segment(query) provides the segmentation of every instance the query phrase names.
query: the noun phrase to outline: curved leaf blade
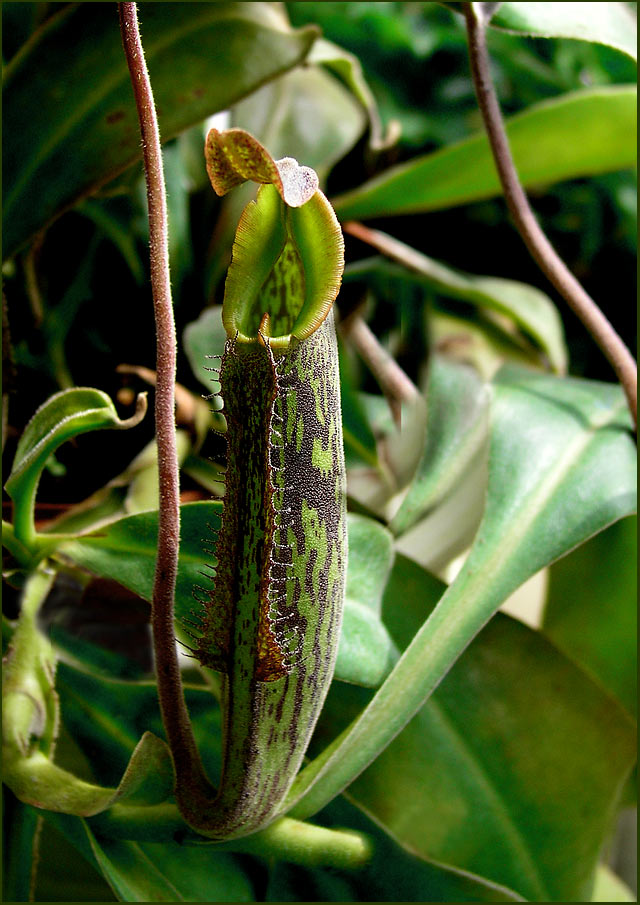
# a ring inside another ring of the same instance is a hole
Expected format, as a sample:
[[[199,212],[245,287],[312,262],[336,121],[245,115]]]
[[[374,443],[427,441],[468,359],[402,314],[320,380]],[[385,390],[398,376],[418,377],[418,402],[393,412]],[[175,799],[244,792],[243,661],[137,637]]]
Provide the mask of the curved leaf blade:
[[[504,368],[495,385],[492,407],[488,497],[483,520],[464,566],[365,711],[322,754],[299,774],[287,800],[293,816],[309,817],[359,775],[419,709],[471,641],[509,595],[530,576],[611,523],[636,509],[636,449],[630,434],[630,419],[620,387],[587,381],[552,378],[516,368]]]
[[[11,472],[4,487],[15,503],[14,522],[16,536],[28,546],[34,543],[33,510],[38,483],[42,472],[48,459],[62,443],[80,434],[100,429],[124,429],[137,425],[142,419],[146,411],[146,394],[139,395],[136,413],[129,419],[120,419],[110,396],[94,388],[78,387],[56,393],[43,403],[26,426],[18,444]]]
[[[157,548],[158,511],[146,512],[120,519],[92,533],[62,543],[56,552],[101,577],[112,578],[146,600],[151,600]],[[222,502],[198,502],[181,505],[181,529],[180,552],[176,590],[176,616],[179,621],[188,617],[194,605],[193,589],[204,583],[202,571],[208,558],[204,547],[210,547],[220,524]]]
[[[521,182],[525,188],[634,166],[636,159],[636,87],[629,85],[585,90],[540,103],[506,120],[507,133]],[[343,220],[425,212],[477,201],[499,195],[501,190],[486,135],[479,133],[456,144],[392,168],[352,191],[331,199],[337,214]]]
[[[391,835],[412,851],[507,885],[530,901],[583,901],[588,898],[593,873],[623,781],[635,759],[634,725],[603,689],[537,633],[508,617],[499,614],[464,653],[439,688],[402,732],[349,788],[349,797],[384,826]],[[405,647],[439,598],[438,582],[409,559],[398,558],[385,593],[384,618],[398,646]],[[317,751],[364,707],[371,694],[355,688],[335,688],[329,696],[315,744]]]
[[[392,537],[388,531],[376,521],[350,513],[348,520],[349,555],[348,560],[345,607],[334,678],[350,683],[371,687],[379,685],[391,669],[393,658],[392,641],[381,619],[382,594],[394,559]]]
[[[604,44],[616,48],[637,61],[637,20],[625,2],[532,2],[503,2],[489,22],[492,27],[512,33],[538,37],[563,37]]]
[[[69,5],[50,20],[8,65],[3,88],[5,140],[4,145],[4,257],[11,256],[33,235],[62,212],[118,174],[141,156],[137,118],[115,13],[109,5]],[[273,77],[297,65],[306,56],[317,34],[315,27],[292,31],[269,3],[224,3],[190,4],[150,4],[141,11],[141,25],[163,142],[215,112],[225,109]]]
[[[418,521],[456,486],[475,457],[480,454],[487,435],[487,419],[489,396],[486,387],[471,368],[449,362],[438,356],[432,356],[427,391],[427,420],[426,443],[414,478],[390,526],[395,535],[402,534]]]

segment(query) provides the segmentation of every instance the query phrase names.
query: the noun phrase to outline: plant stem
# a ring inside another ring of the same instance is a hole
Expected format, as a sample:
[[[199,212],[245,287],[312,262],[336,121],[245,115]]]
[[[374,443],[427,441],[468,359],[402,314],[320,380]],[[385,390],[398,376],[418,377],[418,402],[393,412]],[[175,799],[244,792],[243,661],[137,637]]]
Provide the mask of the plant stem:
[[[140,123],[149,213],[150,263],[157,346],[155,410],[159,481],[159,517],[157,558],[152,600],[152,623],[159,701],[165,730],[173,757],[178,787],[183,782],[205,798],[212,792],[198,753],[183,692],[174,633],[174,599],[178,560],[180,520],[178,463],[175,428],[176,339],[170,288],[167,211],[160,137],[152,91],[139,32],[136,3],[119,3],[121,33]]]
[[[632,355],[601,310],[560,258],[538,223],[519,180],[509,146],[499,105],[491,77],[485,34],[486,21],[481,11],[483,5],[466,2],[463,6],[466,21],[471,69],[475,90],[506,201],[516,226],[527,248],[542,271],[586,327],[612,366],[623,387],[634,424],[637,429],[637,367]]]
[[[395,360],[380,343],[363,319],[357,314],[352,314],[342,322],[340,328],[342,335],[352,343],[372,372],[386,397],[396,426],[400,428],[402,403],[414,400],[419,396],[419,391]]]
[[[185,833],[185,824],[177,807],[172,802],[149,806],[138,806],[119,803],[91,819],[91,825],[106,837],[161,842],[180,840],[183,846],[206,846],[211,853],[222,851],[250,854],[270,860],[286,861],[308,867],[325,867],[352,869],[361,867],[372,858],[372,843],[368,836],[355,831],[330,829],[282,817],[267,828],[250,835],[221,842],[214,842]]]

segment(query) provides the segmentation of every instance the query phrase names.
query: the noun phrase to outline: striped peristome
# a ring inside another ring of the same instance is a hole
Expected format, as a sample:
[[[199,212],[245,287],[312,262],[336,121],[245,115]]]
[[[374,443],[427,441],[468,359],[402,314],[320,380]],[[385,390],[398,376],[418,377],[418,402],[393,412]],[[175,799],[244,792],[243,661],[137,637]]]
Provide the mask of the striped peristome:
[[[201,662],[223,672],[223,763],[220,787],[205,819],[207,835],[221,839],[253,833],[273,820],[299,768],[333,675],[341,625],[346,569],[345,467],[343,454],[338,357],[332,305],[338,290],[343,266],[342,234],[332,209],[305,170],[304,182],[314,190],[295,208],[282,199],[299,201],[303,191],[264,184],[240,220],[225,290],[223,317],[228,336],[219,373],[227,426],[227,473],[223,517],[216,544],[217,568],[212,591],[200,617],[201,629],[197,652]],[[207,161],[214,188],[222,194],[219,173],[236,185],[233,166],[238,145],[243,150],[242,167],[246,174],[255,140],[239,129],[220,134],[212,130],[207,141]],[[274,176],[265,152],[260,145],[260,166]],[[288,158],[282,177],[295,176],[295,162]]]

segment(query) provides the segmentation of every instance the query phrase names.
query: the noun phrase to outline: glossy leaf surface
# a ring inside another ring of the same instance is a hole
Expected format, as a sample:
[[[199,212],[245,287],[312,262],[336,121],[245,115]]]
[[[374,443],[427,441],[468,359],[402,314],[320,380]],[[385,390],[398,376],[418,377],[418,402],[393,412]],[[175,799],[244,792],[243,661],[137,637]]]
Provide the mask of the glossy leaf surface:
[[[503,2],[491,20],[491,26],[514,33],[537,37],[565,37],[609,45],[637,59],[637,21],[627,3],[618,2],[531,2]]]
[[[112,178],[140,156],[138,122],[115,11],[107,5],[68,5],[48,22],[8,65],[4,85],[4,190],[5,212],[4,257],[11,256],[22,244],[64,210]],[[293,32],[277,11],[265,3],[228,3],[194,4],[162,3],[140,9],[141,28],[159,119],[160,133],[164,141],[216,111],[223,110],[271,78],[296,65],[305,57],[317,33],[313,27]],[[31,109],[31,115],[25,119],[22,110]]]
[[[335,673],[336,678],[360,685],[376,687],[390,670],[392,662],[392,642],[381,620],[382,595],[393,560],[392,537],[385,528],[373,520],[352,514],[348,518],[349,554],[345,606],[342,629]]]
[[[392,558],[390,535],[386,530],[372,520],[352,516],[349,526],[352,547],[347,574],[348,589],[341,646],[335,678],[367,685],[377,685],[390,668],[390,641],[379,615],[381,596]],[[151,600],[156,556],[157,512],[147,512],[118,520],[92,533],[61,543],[58,554],[104,578],[111,578],[147,600]],[[203,573],[205,562],[213,562],[205,548],[211,548],[216,538],[222,511],[222,504],[201,502],[182,505],[181,510],[181,541],[175,603],[177,622],[190,622],[199,606],[193,590],[201,586],[205,592],[210,588]],[[369,559],[370,552],[375,553],[376,563],[372,566]]]
[[[427,419],[426,442],[418,468],[405,497],[390,526],[394,534],[401,534],[413,525],[455,487],[476,456],[482,455],[482,447],[486,441],[488,428],[487,419],[489,399],[488,389],[471,368],[453,363],[435,355],[431,359],[427,391]]]
[[[33,542],[33,508],[39,479],[48,459],[62,443],[76,436],[94,430],[112,428],[122,429],[134,426],[141,420],[146,410],[146,395],[139,398],[137,413],[129,419],[121,420],[110,397],[101,391],[91,388],[74,388],[55,394],[43,403],[26,426],[18,444],[10,476],[5,484],[5,488],[14,501],[16,507],[14,525],[17,537],[26,543]]]
[[[637,517],[619,521],[551,567],[549,577],[549,587],[543,625],[545,632],[557,646],[599,679],[603,686],[635,716],[637,712]]]
[[[378,759],[349,788],[349,797],[371,814],[401,843],[424,856],[465,869],[510,887],[529,901],[579,901],[589,897],[594,866],[609,829],[609,816],[619,797],[620,786],[634,761],[634,726],[618,705],[593,681],[538,634],[506,616],[497,615],[461,657],[436,692]],[[385,593],[383,615],[397,646],[404,649],[436,603],[443,585],[411,561],[399,556]],[[340,727],[346,725],[366,703],[370,694],[360,688],[333,689],[315,743],[318,751]]]
[[[625,85],[608,88],[596,88],[570,94],[538,104],[506,120],[507,133],[520,179],[525,188],[634,166],[636,158],[636,86]],[[456,144],[390,169],[356,189],[331,199],[337,214],[342,220],[424,212],[476,201],[500,194],[501,190],[486,136],[480,133]]]
[[[310,816],[353,780],[406,724],[442,680],[468,644],[506,598],[530,576],[612,522],[634,511],[636,503],[636,455],[625,401],[620,387],[594,382],[553,378],[516,368],[504,368],[495,384],[490,416],[489,483],[484,517],[464,566],[363,714],[300,774],[289,796],[293,817]]]
[[[372,840],[374,851],[372,859],[364,869],[347,871],[334,868],[330,870],[309,870],[281,863],[275,865],[270,877],[266,900],[275,902],[326,901],[356,902],[361,901],[388,902],[484,902],[523,901],[515,892],[469,872],[457,870],[453,867],[432,861],[404,847],[373,819],[350,802],[340,798],[333,802],[319,816],[323,823],[336,827],[349,826],[364,832]]]

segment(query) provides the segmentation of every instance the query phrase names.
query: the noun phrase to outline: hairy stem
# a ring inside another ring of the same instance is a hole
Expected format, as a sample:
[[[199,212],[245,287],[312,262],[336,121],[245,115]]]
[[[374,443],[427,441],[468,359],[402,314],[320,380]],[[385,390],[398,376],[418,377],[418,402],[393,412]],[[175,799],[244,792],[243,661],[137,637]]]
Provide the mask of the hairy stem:
[[[637,367],[632,355],[601,310],[560,258],[538,223],[518,178],[491,76],[485,34],[485,20],[481,11],[483,4],[465,2],[463,6],[466,20],[471,70],[477,98],[508,207],[517,228],[530,253],[542,271],[586,327],[612,366],[623,387],[634,424],[637,428]]]
[[[139,32],[136,3],[119,3],[121,33],[140,123],[149,213],[150,263],[157,346],[155,411],[159,480],[159,517],[157,558],[153,589],[152,622],[159,701],[165,730],[171,749],[179,785],[184,778],[200,794],[206,795],[211,791],[197,749],[185,701],[177,655],[174,630],[174,598],[178,560],[180,519],[178,463],[175,430],[176,339],[170,286],[167,213],[161,146],[154,101]]]

